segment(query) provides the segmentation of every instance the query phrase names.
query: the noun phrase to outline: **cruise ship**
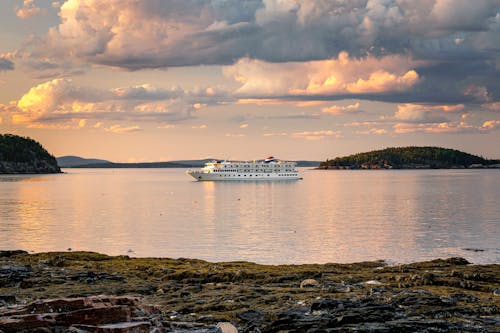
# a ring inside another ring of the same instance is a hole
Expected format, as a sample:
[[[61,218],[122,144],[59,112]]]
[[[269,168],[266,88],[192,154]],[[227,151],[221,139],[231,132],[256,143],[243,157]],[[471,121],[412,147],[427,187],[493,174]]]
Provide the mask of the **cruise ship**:
[[[213,161],[205,164],[203,168],[197,170],[189,169],[186,173],[199,181],[252,180],[295,180],[300,179],[295,162],[286,161],[282,161],[270,156],[264,160],[251,162],[235,161]]]

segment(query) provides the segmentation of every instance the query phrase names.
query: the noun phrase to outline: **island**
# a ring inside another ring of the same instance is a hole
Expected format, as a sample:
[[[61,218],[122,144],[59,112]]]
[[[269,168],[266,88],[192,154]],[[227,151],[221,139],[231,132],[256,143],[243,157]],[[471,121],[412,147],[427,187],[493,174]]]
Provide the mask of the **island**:
[[[482,157],[463,152],[458,150],[438,147],[423,146],[425,147],[411,146],[409,147],[395,147],[389,148],[330,159],[320,163],[318,169],[443,169],[466,168],[498,168],[500,165],[500,161],[496,160],[489,160]]]
[[[54,156],[50,154],[43,148],[41,144],[32,139],[27,137],[23,137],[11,134],[0,134],[0,174],[37,174],[62,173]]]

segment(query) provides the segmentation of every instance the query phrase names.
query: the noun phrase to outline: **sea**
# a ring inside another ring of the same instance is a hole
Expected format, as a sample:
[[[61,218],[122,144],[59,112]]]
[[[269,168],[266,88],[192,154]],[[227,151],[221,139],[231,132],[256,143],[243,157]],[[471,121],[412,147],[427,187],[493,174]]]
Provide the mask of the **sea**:
[[[111,255],[127,255],[135,257],[197,258],[213,262],[230,261],[248,261],[266,264],[341,263],[382,260],[390,264],[397,264],[461,256],[474,264],[500,263],[500,170],[316,170],[300,167],[301,180],[287,181],[253,181],[197,182],[185,174],[186,169],[63,169],[64,174],[44,175],[0,175],[0,250],[22,249],[32,253],[52,251],[94,251]]]

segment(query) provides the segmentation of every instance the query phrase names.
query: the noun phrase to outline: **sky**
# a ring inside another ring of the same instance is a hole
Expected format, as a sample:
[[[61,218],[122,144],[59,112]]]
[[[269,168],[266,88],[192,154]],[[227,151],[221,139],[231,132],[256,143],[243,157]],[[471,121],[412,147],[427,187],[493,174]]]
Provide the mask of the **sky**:
[[[500,0],[197,0],[2,0],[0,12],[0,132],[28,136],[38,141],[54,156],[72,155],[106,159],[118,162],[137,162],[208,158],[251,160],[271,155],[284,159],[322,160],[371,150],[400,146],[438,146],[457,149],[489,158],[500,158]]]

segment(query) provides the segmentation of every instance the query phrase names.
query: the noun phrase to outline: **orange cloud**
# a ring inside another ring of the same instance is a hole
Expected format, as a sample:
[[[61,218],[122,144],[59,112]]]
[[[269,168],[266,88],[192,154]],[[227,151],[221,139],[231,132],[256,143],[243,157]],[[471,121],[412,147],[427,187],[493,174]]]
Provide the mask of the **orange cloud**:
[[[397,104],[397,111],[393,116],[398,120],[413,122],[439,122],[443,120],[443,118],[439,117],[439,113],[457,112],[461,111],[465,108],[464,104],[448,105],[435,105],[419,104],[408,103],[404,104]]]
[[[368,135],[370,134],[381,135],[387,134],[389,132],[385,129],[379,128],[372,128],[367,131],[358,131],[355,133]]]
[[[419,132],[435,134],[458,133],[485,133],[490,131],[495,130],[500,128],[500,120],[490,120],[485,122],[481,125],[472,125],[467,123],[463,121],[457,122],[445,122],[430,124],[401,123],[394,124],[394,133],[400,134],[419,133]]]
[[[36,15],[41,14],[46,14],[46,9],[43,9],[38,7],[34,4],[34,0],[24,0],[23,5],[22,7],[16,9],[16,16],[23,19],[29,18]]]
[[[500,102],[494,102],[492,103],[486,103],[481,105],[482,108],[489,111],[496,111],[494,112],[500,111]]]
[[[337,59],[303,62],[271,63],[259,60],[245,58],[230,66],[226,66],[223,71],[226,76],[242,84],[236,92],[242,95],[259,95],[263,96],[278,95],[302,95],[380,93],[406,90],[418,83],[420,79],[419,74],[413,69],[420,63],[403,56],[394,55],[378,58],[371,56],[359,59],[351,58],[346,51],[340,52]]]
[[[341,115],[353,113],[359,110],[360,104],[359,102],[355,102],[357,103],[345,106],[341,106],[335,105],[321,109],[322,112],[334,115]]]
[[[288,136],[288,133],[284,132],[280,132],[282,133],[264,133],[263,136],[266,137],[281,136]]]
[[[380,70],[378,71],[372,72],[367,80],[360,78],[354,83],[347,84],[347,91],[351,93],[378,93],[390,91],[399,91],[406,90],[418,82],[419,76],[415,70],[410,70],[400,76],[385,71]]]
[[[125,133],[129,133],[134,132],[141,131],[141,129],[139,126],[135,126],[123,127],[120,125],[113,125],[105,129],[105,131],[113,133],[119,133],[117,134]]]
[[[337,138],[341,137],[340,132],[329,130],[321,130],[319,131],[308,131],[292,133],[291,135],[294,139],[295,138],[303,139],[312,141],[321,140],[327,137],[333,137]]]

